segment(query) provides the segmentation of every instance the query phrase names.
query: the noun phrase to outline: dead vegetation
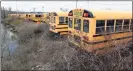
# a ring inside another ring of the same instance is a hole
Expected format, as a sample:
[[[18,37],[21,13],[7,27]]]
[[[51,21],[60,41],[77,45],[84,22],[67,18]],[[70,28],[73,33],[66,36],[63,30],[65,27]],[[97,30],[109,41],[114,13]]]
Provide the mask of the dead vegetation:
[[[104,71],[111,70],[132,70],[132,55],[131,51],[127,48],[125,48],[121,50],[113,52],[109,54],[106,54],[102,56],[99,56],[83,52],[84,51],[77,50],[74,48],[69,46],[67,38],[62,40],[54,40],[49,37],[48,26],[47,24],[39,24],[41,25],[35,24],[25,23],[20,26],[17,26],[16,28],[18,32],[18,36],[19,38],[18,40],[20,45],[19,46],[13,56],[5,58],[2,59],[2,70],[100,70]]]

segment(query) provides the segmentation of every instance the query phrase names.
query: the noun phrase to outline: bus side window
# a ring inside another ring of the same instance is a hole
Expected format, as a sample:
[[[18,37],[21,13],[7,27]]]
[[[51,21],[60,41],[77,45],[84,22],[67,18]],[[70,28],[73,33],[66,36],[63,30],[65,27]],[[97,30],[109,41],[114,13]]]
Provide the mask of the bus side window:
[[[38,17],[41,17],[41,15],[38,15]]]
[[[81,19],[79,19],[75,18],[74,21],[74,29],[79,30],[81,30]]]
[[[53,22],[56,23],[55,20],[56,22],[55,15],[54,18]]]
[[[59,24],[64,24],[64,17],[59,17]]]
[[[50,15],[50,21],[52,24],[52,17]]]
[[[83,31],[87,33],[89,33],[89,20],[84,20],[83,23]]]
[[[28,17],[27,13],[26,16],[27,17]]]
[[[36,14],[35,17],[38,17]]]
[[[104,30],[105,24],[105,20],[97,20],[96,23],[96,34],[102,34],[106,31]]]
[[[49,23],[51,23],[51,16],[49,16]]]
[[[106,31],[107,33],[111,33],[114,32],[114,20],[107,20],[107,24]]]
[[[119,20],[121,19],[117,20],[116,21],[116,30],[114,31],[118,32],[122,31],[122,24],[123,20]]]
[[[72,28],[72,23],[73,19],[71,18],[70,17],[68,23],[70,28]]]
[[[52,23],[54,23],[54,16],[52,16],[51,19]]]
[[[123,31],[129,31],[129,26],[130,20],[128,19],[124,19]]]
[[[52,15],[51,18],[51,23],[55,23],[52,21],[54,20]]]
[[[66,24],[68,24],[68,18],[67,16],[65,22],[66,20]]]

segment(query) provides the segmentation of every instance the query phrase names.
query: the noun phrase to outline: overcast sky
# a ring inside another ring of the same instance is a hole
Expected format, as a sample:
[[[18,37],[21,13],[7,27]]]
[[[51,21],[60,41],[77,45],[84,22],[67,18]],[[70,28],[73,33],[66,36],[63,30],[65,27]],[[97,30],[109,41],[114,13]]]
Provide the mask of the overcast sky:
[[[7,8],[11,7],[13,9],[11,10],[16,10],[16,9],[20,11],[28,11],[26,12],[30,11],[34,11],[33,10],[34,7],[36,12],[41,11],[49,12],[53,11],[58,12],[56,11],[61,11],[60,8],[68,9],[69,12],[70,10],[76,8],[76,1],[2,1],[1,4],[1,6]],[[108,9],[110,8],[112,10],[126,10],[130,11],[128,10],[132,11],[132,1],[78,1],[77,6],[77,8],[93,9]],[[45,8],[42,8],[43,7]]]

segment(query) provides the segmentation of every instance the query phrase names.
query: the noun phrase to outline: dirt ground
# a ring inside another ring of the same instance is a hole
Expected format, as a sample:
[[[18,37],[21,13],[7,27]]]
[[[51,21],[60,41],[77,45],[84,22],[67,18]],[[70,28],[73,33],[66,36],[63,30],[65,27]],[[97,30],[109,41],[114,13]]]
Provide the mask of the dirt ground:
[[[86,53],[79,50],[76,50],[75,48],[68,45],[68,40],[67,38],[57,39],[59,40],[51,39],[54,37],[50,37],[49,31],[49,26],[46,24],[35,24],[28,22],[23,22],[15,27],[16,31],[17,30],[19,46],[13,55],[9,57],[2,58],[2,70],[100,70],[104,71],[111,70],[132,70],[132,55],[131,51],[127,48],[125,48],[122,50],[117,51],[110,54],[102,55],[104,56],[99,56],[91,54]],[[131,47],[130,45],[129,47]]]

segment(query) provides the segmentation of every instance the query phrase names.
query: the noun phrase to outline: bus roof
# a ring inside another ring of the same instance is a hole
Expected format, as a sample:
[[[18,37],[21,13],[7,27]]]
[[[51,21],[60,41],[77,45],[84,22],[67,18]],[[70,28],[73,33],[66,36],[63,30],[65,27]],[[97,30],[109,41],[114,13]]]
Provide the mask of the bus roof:
[[[92,13],[95,19],[131,19],[132,17],[132,11],[119,11],[105,10],[100,10],[102,11],[98,10],[100,11],[96,10],[98,11],[94,10],[96,11],[92,10],[89,12],[93,12]]]
[[[68,16],[68,12],[50,12],[50,14],[53,13],[55,13],[59,16]]]
[[[75,10],[80,10],[85,11],[85,10],[92,13],[95,19],[100,19],[98,20],[103,19],[132,19],[132,11],[122,11],[108,10],[93,10],[79,9],[72,9]]]
[[[34,16],[37,15],[44,15],[42,14],[27,14],[30,15]]]

